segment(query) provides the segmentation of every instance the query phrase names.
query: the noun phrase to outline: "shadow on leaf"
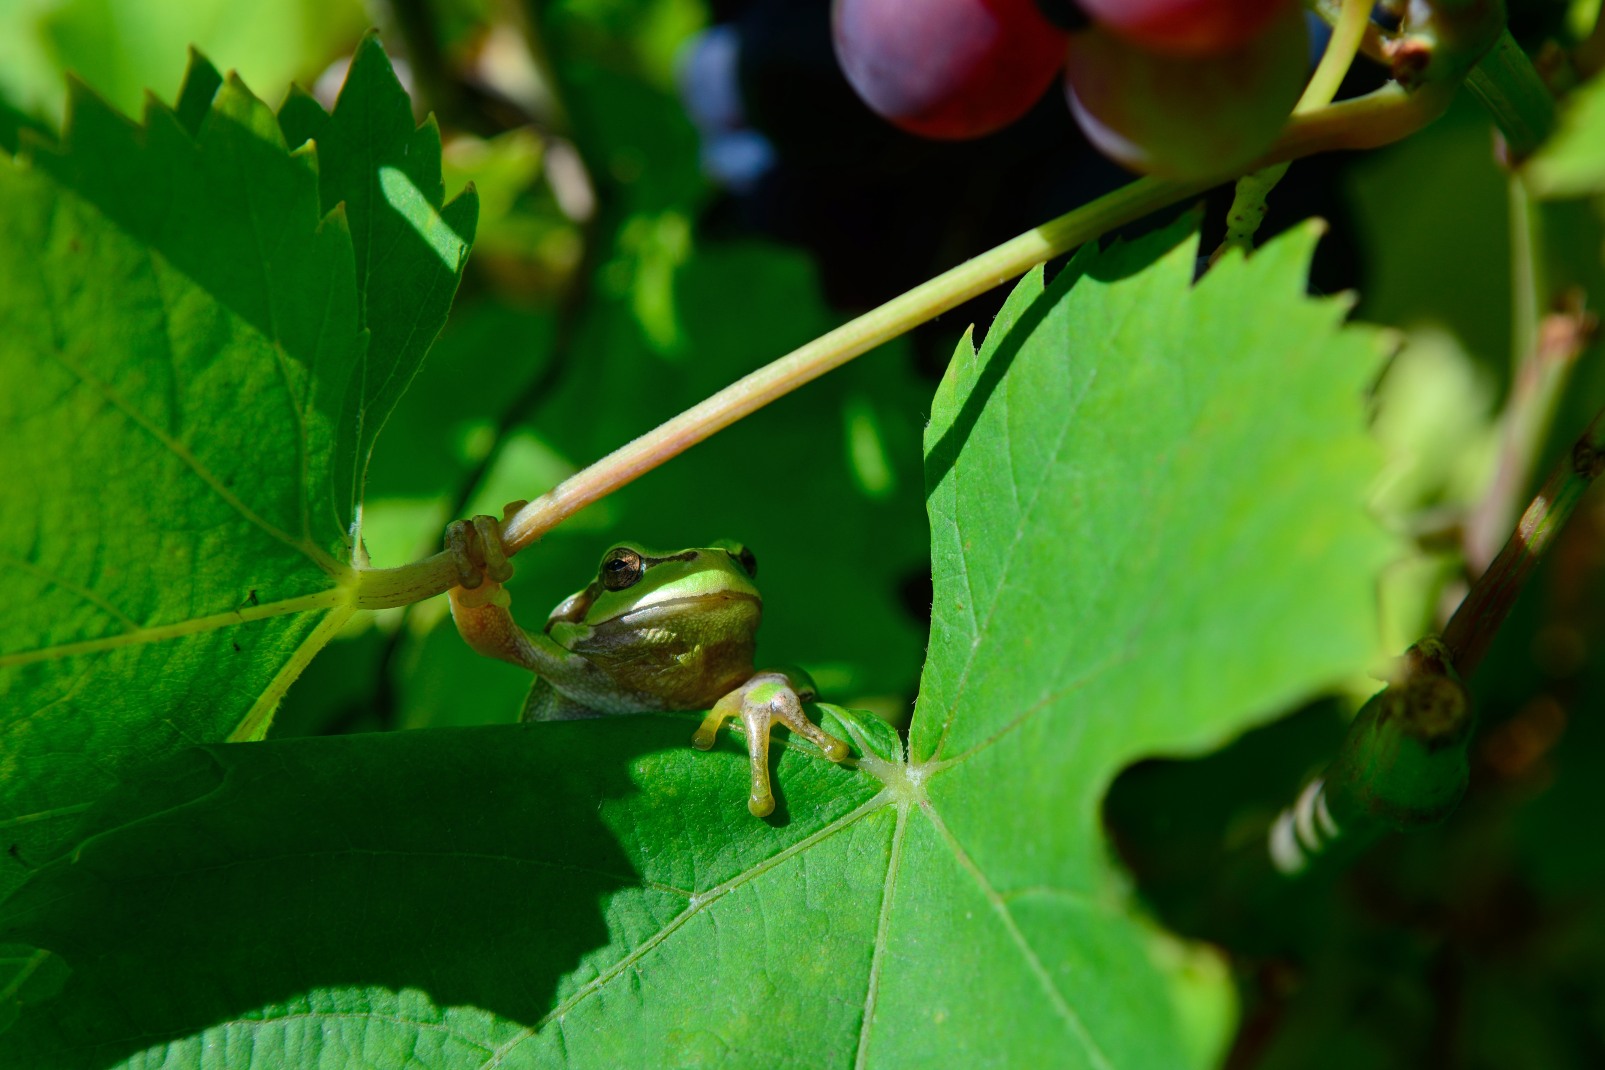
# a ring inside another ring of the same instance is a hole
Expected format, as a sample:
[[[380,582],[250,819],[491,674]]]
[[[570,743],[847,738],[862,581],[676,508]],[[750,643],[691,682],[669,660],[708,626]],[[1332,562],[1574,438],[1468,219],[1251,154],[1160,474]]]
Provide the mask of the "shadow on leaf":
[[[690,836],[721,837],[732,798],[706,796],[708,776],[724,781],[737,764],[686,755],[686,722],[668,718],[622,718],[588,723],[507,726],[211,746],[182,751],[106,801],[88,825],[102,830],[38,874],[0,909],[2,937],[54,950],[74,969],[63,994],[0,1035],[0,1063],[91,1068],[321,988],[421,989],[438,1006],[474,1006],[534,1027],[559,999],[559,984],[590,953],[616,943],[603,910],[627,910],[632,931],[657,929],[685,908],[690,893],[639,873],[620,843],[656,836],[647,813],[666,810]],[[690,779],[653,769],[638,790],[631,775],[659,757],[691,772]],[[579,984],[621,956],[617,949],[576,974]],[[638,799],[619,809],[609,801],[642,794],[687,797]],[[627,907],[610,900],[629,888]]]

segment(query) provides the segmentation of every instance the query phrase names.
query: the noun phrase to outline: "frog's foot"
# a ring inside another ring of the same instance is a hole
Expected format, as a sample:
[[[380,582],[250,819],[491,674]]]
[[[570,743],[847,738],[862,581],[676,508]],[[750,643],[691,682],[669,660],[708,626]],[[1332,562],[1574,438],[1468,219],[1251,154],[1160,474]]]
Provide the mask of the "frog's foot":
[[[501,522],[494,516],[479,514],[468,520],[453,521],[446,529],[445,546],[457,573],[457,586],[465,591],[478,591],[488,578],[495,585],[504,582],[512,576],[513,568],[501,539]],[[516,502],[505,507],[509,516],[525,503]]]
[[[767,671],[756,674],[740,687],[721,698],[709,713],[693,737],[693,746],[706,751],[712,746],[718,730],[727,719],[738,715],[743,722],[749,753],[751,788],[748,804],[750,812],[757,817],[765,817],[773,811],[775,804],[768,773],[768,756],[770,733],[775,723],[780,723],[819,746],[825,757],[834,762],[844,761],[850,754],[848,744],[826,732],[807,718],[796,691],[786,673]]]
[[[509,613],[510,597],[502,585],[514,572],[501,541],[499,521],[494,516],[478,515],[469,520],[458,520],[448,526],[445,539],[446,547],[457,570],[458,584],[448,592],[454,622],[465,641],[479,653],[526,667],[530,664],[528,640]]]

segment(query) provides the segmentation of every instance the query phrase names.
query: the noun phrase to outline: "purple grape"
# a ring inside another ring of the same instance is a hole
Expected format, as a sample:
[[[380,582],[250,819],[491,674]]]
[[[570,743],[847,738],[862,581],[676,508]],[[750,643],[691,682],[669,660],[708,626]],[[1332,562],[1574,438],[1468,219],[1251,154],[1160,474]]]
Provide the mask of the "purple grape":
[[[837,55],[848,81],[871,109],[904,130],[933,139],[967,139],[994,132],[1016,121],[1041,97],[1063,64],[1066,34],[1043,18],[1034,0],[837,0],[833,5],[833,36]]]

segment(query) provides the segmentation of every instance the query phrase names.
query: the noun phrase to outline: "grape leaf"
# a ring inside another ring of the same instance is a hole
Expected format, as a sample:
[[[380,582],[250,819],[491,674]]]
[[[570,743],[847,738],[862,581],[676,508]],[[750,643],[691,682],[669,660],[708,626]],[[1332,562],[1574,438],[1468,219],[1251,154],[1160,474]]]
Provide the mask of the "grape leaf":
[[[861,823],[878,784],[787,746],[775,771],[789,820],[769,828],[745,813],[745,757],[729,742],[708,756],[686,746],[695,720],[653,715],[553,725],[513,725],[282,741],[184,751],[144,782],[105,800],[92,821],[112,826],[77,853],[66,901],[49,906],[53,879],[36,880],[9,904],[8,920],[65,957],[74,969],[65,997],[0,1034],[0,1061],[98,1067],[169,1037],[190,1033],[239,1054],[236,1065],[344,1066],[354,1041],[376,1065],[478,1066],[499,1046],[524,1049],[506,1065],[528,1065],[531,1024],[562,1019],[565,1007],[618,998],[616,984],[643,970],[684,995],[697,992],[693,978],[717,978],[716,940],[787,932],[823,952],[808,968],[819,992],[834,969],[862,971],[862,951],[873,937],[876,868],[832,859],[855,843],[871,855],[884,848],[889,816]],[[784,864],[795,858],[826,882],[804,898],[782,905],[759,889],[792,879]],[[585,1027],[623,1065],[640,1034]],[[884,725],[843,713],[865,739],[892,753],[898,740]],[[740,983],[699,993],[761,1020],[772,1008],[739,1008]],[[354,1031],[303,1030],[326,1015],[351,1022]],[[143,915],[134,944],[123,927],[129,906]],[[240,910],[261,910],[242,930]],[[188,1057],[179,1041],[170,1054],[180,1064]],[[724,899],[735,911],[706,909]]]
[[[1575,197],[1605,192],[1605,76],[1597,76],[1573,91],[1564,101],[1556,131],[1524,164],[1522,170],[1533,190],[1541,196],[1558,198]]]
[[[1315,229],[1307,226],[1190,284],[1196,248],[1173,231],[1101,254],[1084,252],[1050,288],[1036,271],[1017,288],[978,352],[962,345],[937,396],[926,446],[936,599],[929,657],[908,748],[878,721],[842,712],[834,724],[864,755],[857,770],[830,766],[805,746],[784,746],[776,773],[783,806],[772,823],[746,816],[743,754],[733,740],[704,756],[684,747],[692,721],[668,716],[272,742],[185,751],[99,808],[74,856],[49,865],[0,908],[0,939],[56,951],[74,971],[57,999],[29,1008],[0,1040],[0,1062],[183,1067],[224,1051],[233,1065],[480,1067],[658,1064],[1187,1066],[1210,1063],[1224,1035],[1220,970],[1204,978],[1185,1007],[1174,944],[1155,939],[1109,859],[1097,820],[1100,795],[1120,765],[1143,753],[1198,751],[1361,667],[1373,652],[1372,576],[1392,546],[1361,507],[1378,458],[1365,433],[1362,396],[1379,358],[1374,331],[1341,325],[1344,303],[1302,295]]]
[[[63,145],[34,142],[24,157],[0,160],[0,187],[9,209],[0,220],[0,313],[9,328],[0,346],[0,469],[7,473],[0,523],[0,596],[8,608],[0,630],[0,824],[11,840],[0,889],[61,844],[77,814],[133,766],[199,741],[259,737],[290,680],[349,615],[360,551],[360,477],[375,432],[444,319],[474,227],[472,194],[441,211],[437,161],[411,164],[408,190],[386,173],[396,153],[439,154],[431,126],[414,136],[408,104],[375,43],[360,50],[340,109],[386,114],[388,123],[331,123],[327,144],[288,150],[275,116],[234,77],[226,81],[198,57],[174,108],[153,102],[139,127],[77,85]],[[396,348],[375,356],[364,316],[391,315],[403,301],[418,309],[399,340],[392,324],[375,325],[375,338]],[[389,255],[383,268],[356,270],[352,227]],[[325,190],[345,202],[319,201],[320,154],[345,161]],[[356,196],[363,187],[400,190],[388,200]]]
[[[936,588],[931,644],[910,739],[912,769],[925,771],[902,867],[946,873],[971,906],[891,938],[884,954],[901,968],[884,978],[874,1008],[889,1024],[869,1049],[915,1065],[954,1049],[1006,1045],[1020,1062],[1070,1057],[1089,1066],[1181,1065],[1181,1043],[1106,860],[1097,822],[1098,801],[1116,771],[1137,755],[1199,749],[1361,664],[1373,650],[1370,582],[1390,545],[1359,507],[1376,458],[1356,415],[1364,385],[1375,370],[1376,340],[1357,328],[1335,332],[1342,303],[1302,300],[1303,271],[1316,232],[1308,226],[1269,245],[1248,262],[1221,265],[1183,298],[1195,251],[1189,242],[1138,273],[1152,242],[1078,261],[1042,298],[1035,277],[1015,292],[978,355],[960,353],[943,384],[926,440]],[[997,947],[994,984],[961,1002],[944,995],[940,947]],[[893,889],[890,908],[918,916],[929,896],[922,880]],[[1038,1025],[1016,1041],[1025,1014]]]
[[[411,101],[393,71],[376,35],[368,34],[359,45],[332,115],[325,113],[312,97],[294,89],[279,116],[289,145],[312,141],[317,144],[321,200],[325,206],[343,204],[350,221],[360,299],[370,339],[359,388],[349,392],[342,427],[356,437],[336,452],[339,459],[365,467],[381,427],[419,369],[450,308],[477,216],[477,196],[460,197],[442,208],[441,137],[433,115],[414,127]],[[364,473],[354,467],[339,477],[342,493],[359,502]]]
[[[1367,284],[1356,313],[1365,320],[1409,331],[1428,329],[1453,335],[1465,352],[1498,376],[1508,367],[1511,341],[1508,180],[1488,150],[1486,112],[1470,100],[1459,99],[1439,120],[1415,136],[1361,157],[1343,174],[1353,224],[1353,238]],[[1439,169],[1456,176],[1454,183],[1422,183],[1412,178]]]

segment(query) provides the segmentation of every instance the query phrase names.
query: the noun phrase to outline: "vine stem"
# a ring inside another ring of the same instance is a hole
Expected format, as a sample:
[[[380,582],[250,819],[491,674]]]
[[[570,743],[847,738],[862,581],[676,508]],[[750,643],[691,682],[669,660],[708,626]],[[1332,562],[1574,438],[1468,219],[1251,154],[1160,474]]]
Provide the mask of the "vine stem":
[[[521,509],[502,528],[507,553],[517,553],[563,519],[742,418],[831,370],[1041,263],[1119,226],[1208,189],[1208,181],[1179,182],[1148,178],[1134,182],[1084,207],[1023,234],[914,288],[746,376],[605,457]]]
[[[1342,0],[1336,24],[1316,70],[1295,106],[1294,114],[1307,113],[1330,104],[1352,64],[1370,21],[1371,0]],[[1212,263],[1231,248],[1252,251],[1254,236],[1266,215],[1268,197],[1287,172],[1290,164],[1283,163],[1264,169],[1250,172],[1238,180],[1227,218],[1226,236],[1211,258]]]
[[[1337,21],[1330,39],[1318,65],[1295,108],[1295,112],[1307,112],[1330,103],[1335,96],[1350,68],[1370,25],[1371,4],[1363,0],[1342,0]]]
[[[1494,482],[1467,520],[1463,539],[1466,561],[1474,571],[1487,568],[1508,531],[1577,356],[1586,343],[1589,329],[1582,309],[1540,315],[1550,298],[1543,247],[1545,216],[1520,168],[1511,167],[1507,178],[1510,210],[1513,300],[1511,393],[1501,420],[1501,446]],[[1499,131],[1499,154],[1507,165],[1519,162],[1549,135],[1556,122],[1555,102],[1539,74],[1506,30],[1467,79],[1467,90],[1485,106]]]
[[[1391,59],[1388,53],[1390,39],[1395,35],[1384,32],[1376,23],[1370,21],[1368,8],[1368,17],[1362,29],[1358,50],[1369,59],[1384,67],[1392,67]],[[1344,0],[1314,0],[1312,6],[1316,14],[1330,26],[1335,27],[1341,19]]]
[[[1473,704],[1464,682],[1475,671],[1526,582],[1605,465],[1605,412],[1602,408],[1548,478],[1497,557],[1474,584],[1449,621],[1440,639],[1422,639],[1399,661],[1389,685],[1366,702],[1349,729],[1333,763],[1272,821],[1266,838],[1267,856],[1277,871],[1290,878],[1310,872],[1316,859],[1325,859],[1328,871],[1383,833],[1423,828],[1441,822],[1456,808],[1469,783],[1468,749],[1475,724]]]
[[[1531,339],[1526,356],[1515,369],[1507,405],[1501,418],[1499,455],[1492,484],[1464,521],[1463,550],[1467,565],[1473,573],[1486,569],[1501,547],[1530,480],[1534,464],[1552,427],[1553,420],[1577,360],[1592,340],[1596,326],[1594,316],[1581,305],[1581,292],[1571,291],[1562,296],[1562,307],[1542,317],[1527,333]]]
[[[1445,627],[1441,639],[1453,668],[1464,678],[1469,678],[1484,656],[1494,636],[1529,577],[1575,509],[1586,490],[1605,468],[1605,409],[1601,410],[1556,466],[1530,504],[1498,555],[1474,584]]]
[[[920,285],[752,373],[613,452],[516,511],[501,526],[506,554],[518,553],[569,516],[776,399],[950,309],[1119,226],[1197,195],[1232,176],[1219,175],[1197,180],[1140,179],[992,249]],[[1293,117],[1272,150],[1253,166],[1261,168],[1319,152],[1377,147],[1405,137],[1437,118],[1451,100],[1455,85],[1429,84],[1409,93],[1396,85]],[[444,592],[459,582],[455,561],[445,552],[395,569],[367,569],[356,573],[353,601],[360,608],[374,609],[409,604]]]

